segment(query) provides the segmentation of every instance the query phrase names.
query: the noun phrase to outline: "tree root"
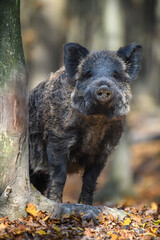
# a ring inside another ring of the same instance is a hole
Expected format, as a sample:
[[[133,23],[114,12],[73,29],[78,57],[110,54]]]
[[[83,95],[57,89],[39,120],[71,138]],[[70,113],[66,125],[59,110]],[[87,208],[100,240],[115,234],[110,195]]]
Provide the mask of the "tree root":
[[[17,194],[17,191],[14,191],[14,187],[8,186],[7,186],[5,190],[1,196],[0,197],[0,217],[4,216],[8,216],[10,220],[14,220],[19,217],[25,217],[27,216],[26,207],[28,203],[34,203],[38,210],[46,211],[48,214],[52,214],[51,217],[62,217],[64,213],[65,214],[77,214],[81,213],[82,215],[82,219],[88,221],[93,220],[95,224],[98,224],[98,215],[101,213],[108,214],[112,214],[115,219],[118,218],[122,220],[126,215],[124,211],[116,209],[105,207],[107,206],[94,206],[79,204],[63,204],[54,202],[51,200],[45,197],[33,187],[28,191],[19,191],[18,190],[19,194]]]

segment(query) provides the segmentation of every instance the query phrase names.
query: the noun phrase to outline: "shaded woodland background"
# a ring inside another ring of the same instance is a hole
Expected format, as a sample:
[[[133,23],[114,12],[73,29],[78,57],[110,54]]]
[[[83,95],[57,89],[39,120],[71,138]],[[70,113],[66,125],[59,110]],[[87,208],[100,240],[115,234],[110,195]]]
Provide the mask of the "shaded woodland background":
[[[99,179],[99,183],[97,189],[96,203],[103,202],[111,203],[120,201],[127,204],[131,204],[138,201],[160,201],[160,99],[160,0],[73,0],[27,0],[29,1],[21,0],[21,18],[23,41],[25,55],[30,83],[31,88],[47,78],[49,73],[56,71],[59,67],[63,65],[63,44],[67,42],[77,42],[87,47],[91,50],[100,49],[109,49],[116,50],[120,47],[133,41],[142,44],[144,54],[142,64],[142,69],[138,79],[132,84],[133,96],[133,100],[130,114],[128,115],[126,131],[119,145],[107,165]],[[72,176],[67,179],[67,184],[65,188],[64,201],[77,202],[81,181],[80,177]]]

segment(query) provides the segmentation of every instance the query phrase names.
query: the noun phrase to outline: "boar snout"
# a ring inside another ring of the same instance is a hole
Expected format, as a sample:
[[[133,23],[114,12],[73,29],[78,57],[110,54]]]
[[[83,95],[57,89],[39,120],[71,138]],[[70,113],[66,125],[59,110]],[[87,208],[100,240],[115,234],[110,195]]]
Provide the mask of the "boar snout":
[[[102,86],[98,88],[99,89],[95,91],[95,96],[96,100],[98,100],[100,102],[104,103],[108,102],[112,99],[114,94],[113,93],[107,86]]]

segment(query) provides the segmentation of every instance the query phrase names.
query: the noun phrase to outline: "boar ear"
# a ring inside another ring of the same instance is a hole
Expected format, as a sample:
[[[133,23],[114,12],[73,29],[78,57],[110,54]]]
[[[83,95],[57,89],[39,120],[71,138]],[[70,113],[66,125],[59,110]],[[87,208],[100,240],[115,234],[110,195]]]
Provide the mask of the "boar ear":
[[[89,53],[89,51],[87,49],[80,45],[76,43],[68,43],[64,45],[64,64],[67,72],[71,78],[75,75],[77,68],[81,60],[86,57]]]
[[[123,59],[126,64],[126,71],[129,75],[131,80],[137,79],[136,78],[137,76],[139,71],[141,68],[142,50],[142,46],[138,44],[134,43],[132,43],[124,47],[119,49],[117,52],[118,56]]]

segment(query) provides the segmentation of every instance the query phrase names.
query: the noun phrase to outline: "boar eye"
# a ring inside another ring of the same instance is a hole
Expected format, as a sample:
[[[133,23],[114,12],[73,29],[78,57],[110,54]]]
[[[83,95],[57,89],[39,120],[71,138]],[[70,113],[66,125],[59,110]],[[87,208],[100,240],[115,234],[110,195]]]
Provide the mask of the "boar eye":
[[[113,72],[113,75],[112,76],[116,79],[120,78],[119,77],[119,75],[117,71]]]
[[[92,76],[92,72],[90,71],[86,71],[88,72],[84,73],[83,77],[88,79],[89,78],[93,77]]]

